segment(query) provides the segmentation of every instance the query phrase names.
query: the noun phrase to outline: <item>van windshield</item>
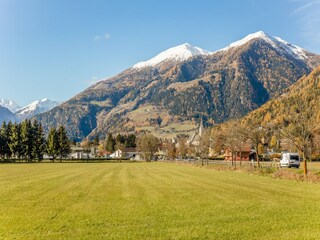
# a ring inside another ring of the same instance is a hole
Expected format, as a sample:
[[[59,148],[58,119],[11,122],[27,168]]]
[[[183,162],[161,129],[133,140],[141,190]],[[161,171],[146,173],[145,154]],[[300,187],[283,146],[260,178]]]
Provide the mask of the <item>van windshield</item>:
[[[299,156],[295,155],[290,155],[290,160],[294,160],[299,161]]]

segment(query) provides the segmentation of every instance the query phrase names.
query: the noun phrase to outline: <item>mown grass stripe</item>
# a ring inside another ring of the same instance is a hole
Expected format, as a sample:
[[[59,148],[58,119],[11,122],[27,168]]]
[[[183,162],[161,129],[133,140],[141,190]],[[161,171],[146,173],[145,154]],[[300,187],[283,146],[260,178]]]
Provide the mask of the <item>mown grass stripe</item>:
[[[319,201],[320,193],[318,184],[275,179],[234,172],[221,172],[203,168],[164,163],[142,163],[137,164],[115,163],[83,164],[79,163],[65,164],[12,164],[0,165],[0,239],[317,239],[320,235],[320,230],[318,226],[320,209]]]

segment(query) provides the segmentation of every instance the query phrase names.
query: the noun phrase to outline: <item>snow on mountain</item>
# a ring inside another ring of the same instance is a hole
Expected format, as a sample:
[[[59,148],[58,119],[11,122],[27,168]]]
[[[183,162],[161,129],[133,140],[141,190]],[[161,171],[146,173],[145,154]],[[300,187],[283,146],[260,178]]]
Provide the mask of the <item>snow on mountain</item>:
[[[12,113],[16,112],[19,108],[21,108],[17,103],[10,99],[8,99],[0,98],[0,106],[5,107],[11,111]]]
[[[183,61],[188,59],[194,56],[201,55],[207,55],[222,51],[226,51],[232,48],[239,47],[254,39],[260,39],[270,44],[274,48],[278,51],[284,54],[288,54],[297,59],[305,61],[308,58],[306,54],[307,51],[300,47],[287,42],[279,37],[274,37],[261,31],[256,32],[248,35],[242,39],[232,43],[226,47],[214,52],[210,52],[202,49],[198,47],[193,46],[188,43],[183,44],[166,50],[162,52],[153,58],[149,60],[135,64],[132,68],[137,69],[147,67],[152,67],[162,62],[170,60],[177,61]]]
[[[17,117],[21,120],[32,117],[38,114],[46,112],[59,105],[61,103],[54,101],[52,101],[46,98],[43,98],[45,99],[35,101],[28,105],[22,108],[18,109],[15,113]]]
[[[295,58],[299,60],[306,60],[307,58],[306,54],[305,54],[307,51],[300,47],[287,42],[284,40],[278,37],[274,37],[267,34],[262,31],[257,31],[259,32],[253,33],[248,35],[242,39],[232,43],[226,47],[217,51],[213,52],[215,53],[221,51],[226,51],[232,48],[241,46],[250,41],[257,38],[263,40],[268,43],[273,47],[280,52],[289,54]]]
[[[210,53],[211,52],[205,50],[198,47],[193,46],[188,43],[187,43],[171,48],[167,49],[166,51],[162,52],[153,58],[147,61],[137,63],[132,67],[138,69],[138,68],[149,67],[154,66],[164,61],[170,60],[177,61],[183,61],[188,59],[194,56],[201,55],[209,55]]]

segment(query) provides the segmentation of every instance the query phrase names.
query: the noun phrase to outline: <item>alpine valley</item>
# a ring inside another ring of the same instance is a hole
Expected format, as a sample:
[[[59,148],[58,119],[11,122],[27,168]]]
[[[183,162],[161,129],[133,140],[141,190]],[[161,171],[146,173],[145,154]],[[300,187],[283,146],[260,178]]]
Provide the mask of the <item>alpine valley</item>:
[[[158,136],[167,137],[178,134],[191,134],[196,128],[201,118],[207,126],[234,118],[239,118],[256,109],[272,98],[280,95],[300,78],[308,74],[320,64],[320,55],[315,54],[287,42],[280,38],[271,36],[263,32],[258,32],[249,35],[242,39],[218,51],[210,52],[186,43],[169,49],[147,61],[139,63],[113,77],[97,83],[60,105],[45,113],[39,114],[35,118],[39,120],[46,129],[64,124],[71,138],[81,139],[98,135],[103,137],[107,133],[127,133],[145,130],[150,131]]]

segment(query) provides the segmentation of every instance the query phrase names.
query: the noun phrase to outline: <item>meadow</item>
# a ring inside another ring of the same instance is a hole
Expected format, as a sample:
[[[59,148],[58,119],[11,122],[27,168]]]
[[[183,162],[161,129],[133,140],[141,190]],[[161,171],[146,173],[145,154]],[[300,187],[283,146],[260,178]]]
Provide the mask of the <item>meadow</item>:
[[[300,239],[320,239],[320,218],[320,185],[304,182],[298,182],[243,173],[222,171],[186,165],[167,163],[42,163],[38,164],[0,164],[0,239]]]

